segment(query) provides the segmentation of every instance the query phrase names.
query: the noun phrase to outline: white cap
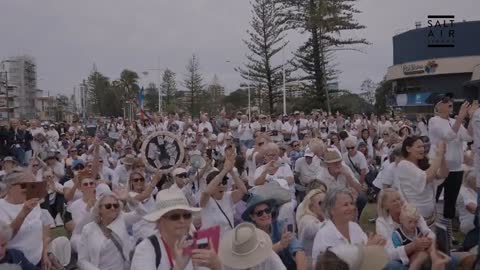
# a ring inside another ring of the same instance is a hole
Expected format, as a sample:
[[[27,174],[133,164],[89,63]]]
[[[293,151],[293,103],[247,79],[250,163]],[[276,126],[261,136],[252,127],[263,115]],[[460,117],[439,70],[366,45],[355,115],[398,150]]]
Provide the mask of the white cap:
[[[313,157],[316,155],[309,149],[307,149],[304,154],[305,157]]]
[[[177,168],[172,171],[172,175],[175,176],[183,173],[187,173],[187,171],[183,168]]]

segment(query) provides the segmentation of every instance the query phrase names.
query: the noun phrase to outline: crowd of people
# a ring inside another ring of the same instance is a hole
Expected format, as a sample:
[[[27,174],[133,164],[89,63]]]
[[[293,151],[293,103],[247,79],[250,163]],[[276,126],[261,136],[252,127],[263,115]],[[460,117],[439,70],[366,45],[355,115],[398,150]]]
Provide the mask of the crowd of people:
[[[150,119],[131,121],[120,118],[99,117],[70,123],[13,120],[0,126],[0,153],[3,157],[0,186],[0,269],[168,270],[173,269],[428,269],[455,269],[472,265],[475,259],[479,232],[474,220],[477,207],[477,191],[476,174],[473,168],[473,126],[466,124],[477,108],[476,104],[463,103],[457,115],[452,116],[453,101],[447,94],[435,104],[434,116],[430,118],[420,115],[415,120],[400,116],[328,114],[320,110],[307,114],[296,111],[290,115],[246,115],[240,112],[229,115],[223,110],[217,117],[202,113],[198,120],[174,113]],[[146,137],[156,132],[168,132],[176,137],[185,154],[170,171],[155,169],[147,163],[141,146]],[[197,235],[218,227],[218,244],[213,239],[202,244]],[[374,214],[368,222],[376,224],[373,232],[359,222],[368,206]],[[458,220],[465,240],[459,244],[451,232]]]

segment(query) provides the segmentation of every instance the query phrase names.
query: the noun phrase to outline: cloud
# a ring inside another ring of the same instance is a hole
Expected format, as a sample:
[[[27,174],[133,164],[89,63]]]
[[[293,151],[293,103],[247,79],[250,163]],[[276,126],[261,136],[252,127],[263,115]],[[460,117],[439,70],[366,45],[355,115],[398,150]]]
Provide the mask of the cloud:
[[[3,0],[0,12],[0,35],[1,39],[0,58],[15,55],[28,54],[36,58],[40,79],[39,86],[54,93],[71,94],[73,90],[88,74],[95,62],[100,71],[112,79],[116,79],[125,67],[139,72],[152,68],[168,67],[177,73],[177,80],[182,81],[188,58],[195,52],[199,57],[201,67],[207,83],[216,73],[229,90],[235,89],[242,80],[232,68],[245,60],[247,50],[242,41],[248,28],[251,15],[249,1],[245,0],[95,0],[67,1],[55,0]],[[351,34],[366,37],[373,45],[364,47],[365,53],[349,52],[338,52],[336,61],[341,72],[340,87],[356,91],[364,79],[369,78],[378,81],[384,76],[387,67],[392,64],[392,37],[396,31],[412,29],[415,21],[425,22],[427,14],[442,13],[455,14],[458,19],[474,20],[480,7],[480,1],[470,0],[449,1],[445,0],[360,0],[356,6],[363,12],[356,18],[368,28]],[[154,70],[141,81],[145,83],[158,80]],[[299,35],[291,35],[291,52],[300,41]]]

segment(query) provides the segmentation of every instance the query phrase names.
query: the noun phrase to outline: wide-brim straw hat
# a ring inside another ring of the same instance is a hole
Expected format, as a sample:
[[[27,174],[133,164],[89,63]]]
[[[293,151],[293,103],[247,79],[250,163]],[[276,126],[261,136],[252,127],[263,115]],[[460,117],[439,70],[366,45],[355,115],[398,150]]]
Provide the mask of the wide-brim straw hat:
[[[134,155],[131,155],[129,154],[125,156],[121,161],[124,165],[133,165],[136,159]]]
[[[155,209],[151,212],[143,217],[147,221],[151,222],[155,222],[161,218],[165,214],[171,211],[176,210],[183,210],[193,212],[199,212],[203,208],[191,207],[182,192],[178,191],[167,190],[163,190],[158,192],[156,198]]]
[[[253,267],[258,265],[265,261],[272,253],[272,242],[269,235],[261,230],[257,229],[252,223],[241,223],[234,229],[226,233],[220,242],[218,255],[223,264],[226,266],[237,269],[244,269]]]
[[[351,245],[340,245],[330,249],[335,255],[344,261],[348,264],[350,269],[367,270],[379,270],[384,269],[385,265],[387,264],[389,259],[384,247],[380,246]]]

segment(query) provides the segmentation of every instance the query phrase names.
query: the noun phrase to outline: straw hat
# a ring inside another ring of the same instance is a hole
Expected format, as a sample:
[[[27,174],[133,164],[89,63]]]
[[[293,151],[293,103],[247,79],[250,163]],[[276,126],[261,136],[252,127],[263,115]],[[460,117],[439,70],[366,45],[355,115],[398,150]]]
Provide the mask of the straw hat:
[[[367,270],[383,269],[388,261],[388,256],[383,246],[375,246],[353,245],[341,245],[331,248],[330,251],[333,252],[338,257],[344,261],[348,264],[350,269]]]
[[[197,212],[201,211],[201,208],[191,207],[188,202],[184,195],[179,191],[163,190],[157,193],[156,201],[155,210],[148,214],[143,217],[146,221],[155,222],[159,219],[165,214],[173,210],[184,210],[193,212]]]
[[[272,253],[272,242],[269,235],[258,229],[251,223],[242,223],[235,228],[224,235],[219,246],[219,257],[224,265],[236,269],[244,269],[253,267],[258,265],[265,261]]]
[[[324,154],[324,162],[328,164],[338,162],[343,160],[341,155],[340,154],[336,149],[332,148],[327,148]]]
[[[125,165],[133,165],[136,159],[134,155],[128,154],[120,161]]]

